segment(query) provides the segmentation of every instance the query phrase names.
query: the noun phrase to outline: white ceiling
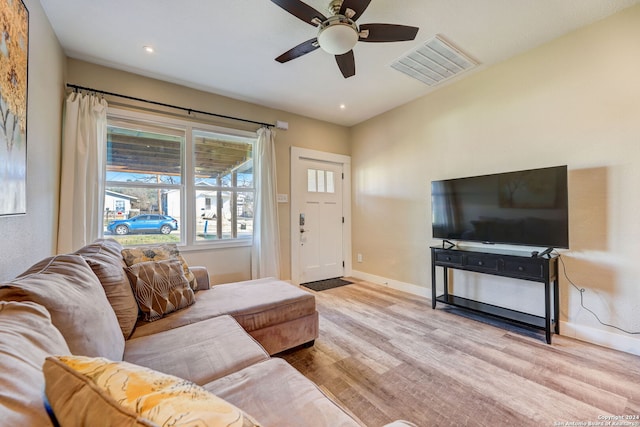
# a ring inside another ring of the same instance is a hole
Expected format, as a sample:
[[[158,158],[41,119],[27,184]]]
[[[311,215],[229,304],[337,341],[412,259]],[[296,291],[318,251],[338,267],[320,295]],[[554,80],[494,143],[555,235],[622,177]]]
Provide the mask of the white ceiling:
[[[283,10],[269,0],[132,0],[40,0],[59,40],[68,56],[238,99],[347,126],[353,125],[435,90],[390,68],[393,61],[438,33],[467,55],[479,62],[481,66],[457,78],[462,78],[639,2],[632,0],[373,0],[357,23],[391,23],[420,27],[415,41],[388,43],[358,43],[354,49],[356,61],[356,76],[343,79],[333,57],[320,49],[282,65],[273,59],[298,44],[316,36],[315,29]],[[306,3],[328,16],[328,0],[307,0]],[[155,52],[149,55],[142,48],[146,45],[154,46]]]

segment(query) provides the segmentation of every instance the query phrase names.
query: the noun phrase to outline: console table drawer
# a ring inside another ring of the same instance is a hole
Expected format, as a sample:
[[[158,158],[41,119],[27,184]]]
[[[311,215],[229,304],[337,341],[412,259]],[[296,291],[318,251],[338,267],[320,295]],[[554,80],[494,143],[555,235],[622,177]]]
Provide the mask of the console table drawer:
[[[518,260],[505,260],[504,267],[504,271],[509,274],[520,277],[527,277],[536,279],[540,279],[544,278],[543,265],[539,262],[529,262]]]
[[[462,265],[462,254],[435,252],[435,260],[438,264],[457,265]]]
[[[489,271],[498,271],[498,259],[494,256],[473,255],[469,254],[464,261],[464,265],[474,270]]]

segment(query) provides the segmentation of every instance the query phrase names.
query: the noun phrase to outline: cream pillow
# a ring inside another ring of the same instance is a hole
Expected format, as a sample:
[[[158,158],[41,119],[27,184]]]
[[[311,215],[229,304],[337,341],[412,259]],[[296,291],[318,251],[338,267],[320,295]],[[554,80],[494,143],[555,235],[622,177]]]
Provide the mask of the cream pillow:
[[[47,357],[43,368],[46,382],[45,392],[58,422],[65,427],[103,425],[107,418],[112,426],[144,426],[177,425],[184,427],[259,427],[258,423],[238,408],[189,381],[124,362],[113,362],[103,358],[92,358],[80,356]]]
[[[126,248],[121,251],[124,260],[127,266],[131,266],[138,263],[150,261],[159,261],[173,259],[180,261],[186,277],[192,290],[197,290],[197,281],[194,275],[190,270],[186,261],[179,251],[176,244],[163,244],[159,245],[140,247]]]

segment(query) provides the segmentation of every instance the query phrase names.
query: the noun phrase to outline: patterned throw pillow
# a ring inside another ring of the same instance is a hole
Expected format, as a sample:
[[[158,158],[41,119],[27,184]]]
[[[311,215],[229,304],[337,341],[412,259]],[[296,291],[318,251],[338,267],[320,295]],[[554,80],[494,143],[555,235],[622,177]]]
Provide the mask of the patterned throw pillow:
[[[157,320],[170,313],[192,305],[195,301],[195,296],[186,279],[180,262],[174,259],[163,261],[150,261],[135,264],[125,269],[129,278],[133,291],[144,320],[149,321]]]
[[[152,261],[159,261],[171,259],[176,259],[180,261],[186,277],[192,290],[197,290],[197,281],[194,275],[190,270],[186,261],[180,253],[176,244],[162,244],[152,246],[128,248],[122,250],[122,256],[127,266],[131,266],[141,262]]]
[[[129,426],[168,426],[175,425],[197,427],[227,426],[234,427],[259,427],[258,423],[238,408],[189,381],[124,362],[113,362],[103,358],[92,358],[80,356],[47,357],[43,368],[46,381],[46,395],[60,425],[67,426],[104,425],[104,420],[109,420],[110,425]]]

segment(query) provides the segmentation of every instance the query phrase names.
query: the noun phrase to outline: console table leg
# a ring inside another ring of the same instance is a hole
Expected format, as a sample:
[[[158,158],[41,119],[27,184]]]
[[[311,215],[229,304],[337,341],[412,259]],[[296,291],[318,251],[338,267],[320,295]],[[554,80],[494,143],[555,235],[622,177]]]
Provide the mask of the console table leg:
[[[445,298],[448,298],[449,295],[448,288],[449,281],[448,276],[448,269],[447,267],[443,267],[444,271],[444,294]]]
[[[545,330],[546,340],[547,344],[551,344],[551,314],[550,297],[551,299],[550,284],[548,280],[545,283]]]
[[[435,263],[433,260],[434,255],[432,252],[431,276],[432,280],[432,309],[435,309],[436,305],[436,268]]]
[[[555,334],[559,334],[560,333],[559,326],[559,286],[557,278],[556,278],[553,283],[554,287],[554,312],[555,330]]]

